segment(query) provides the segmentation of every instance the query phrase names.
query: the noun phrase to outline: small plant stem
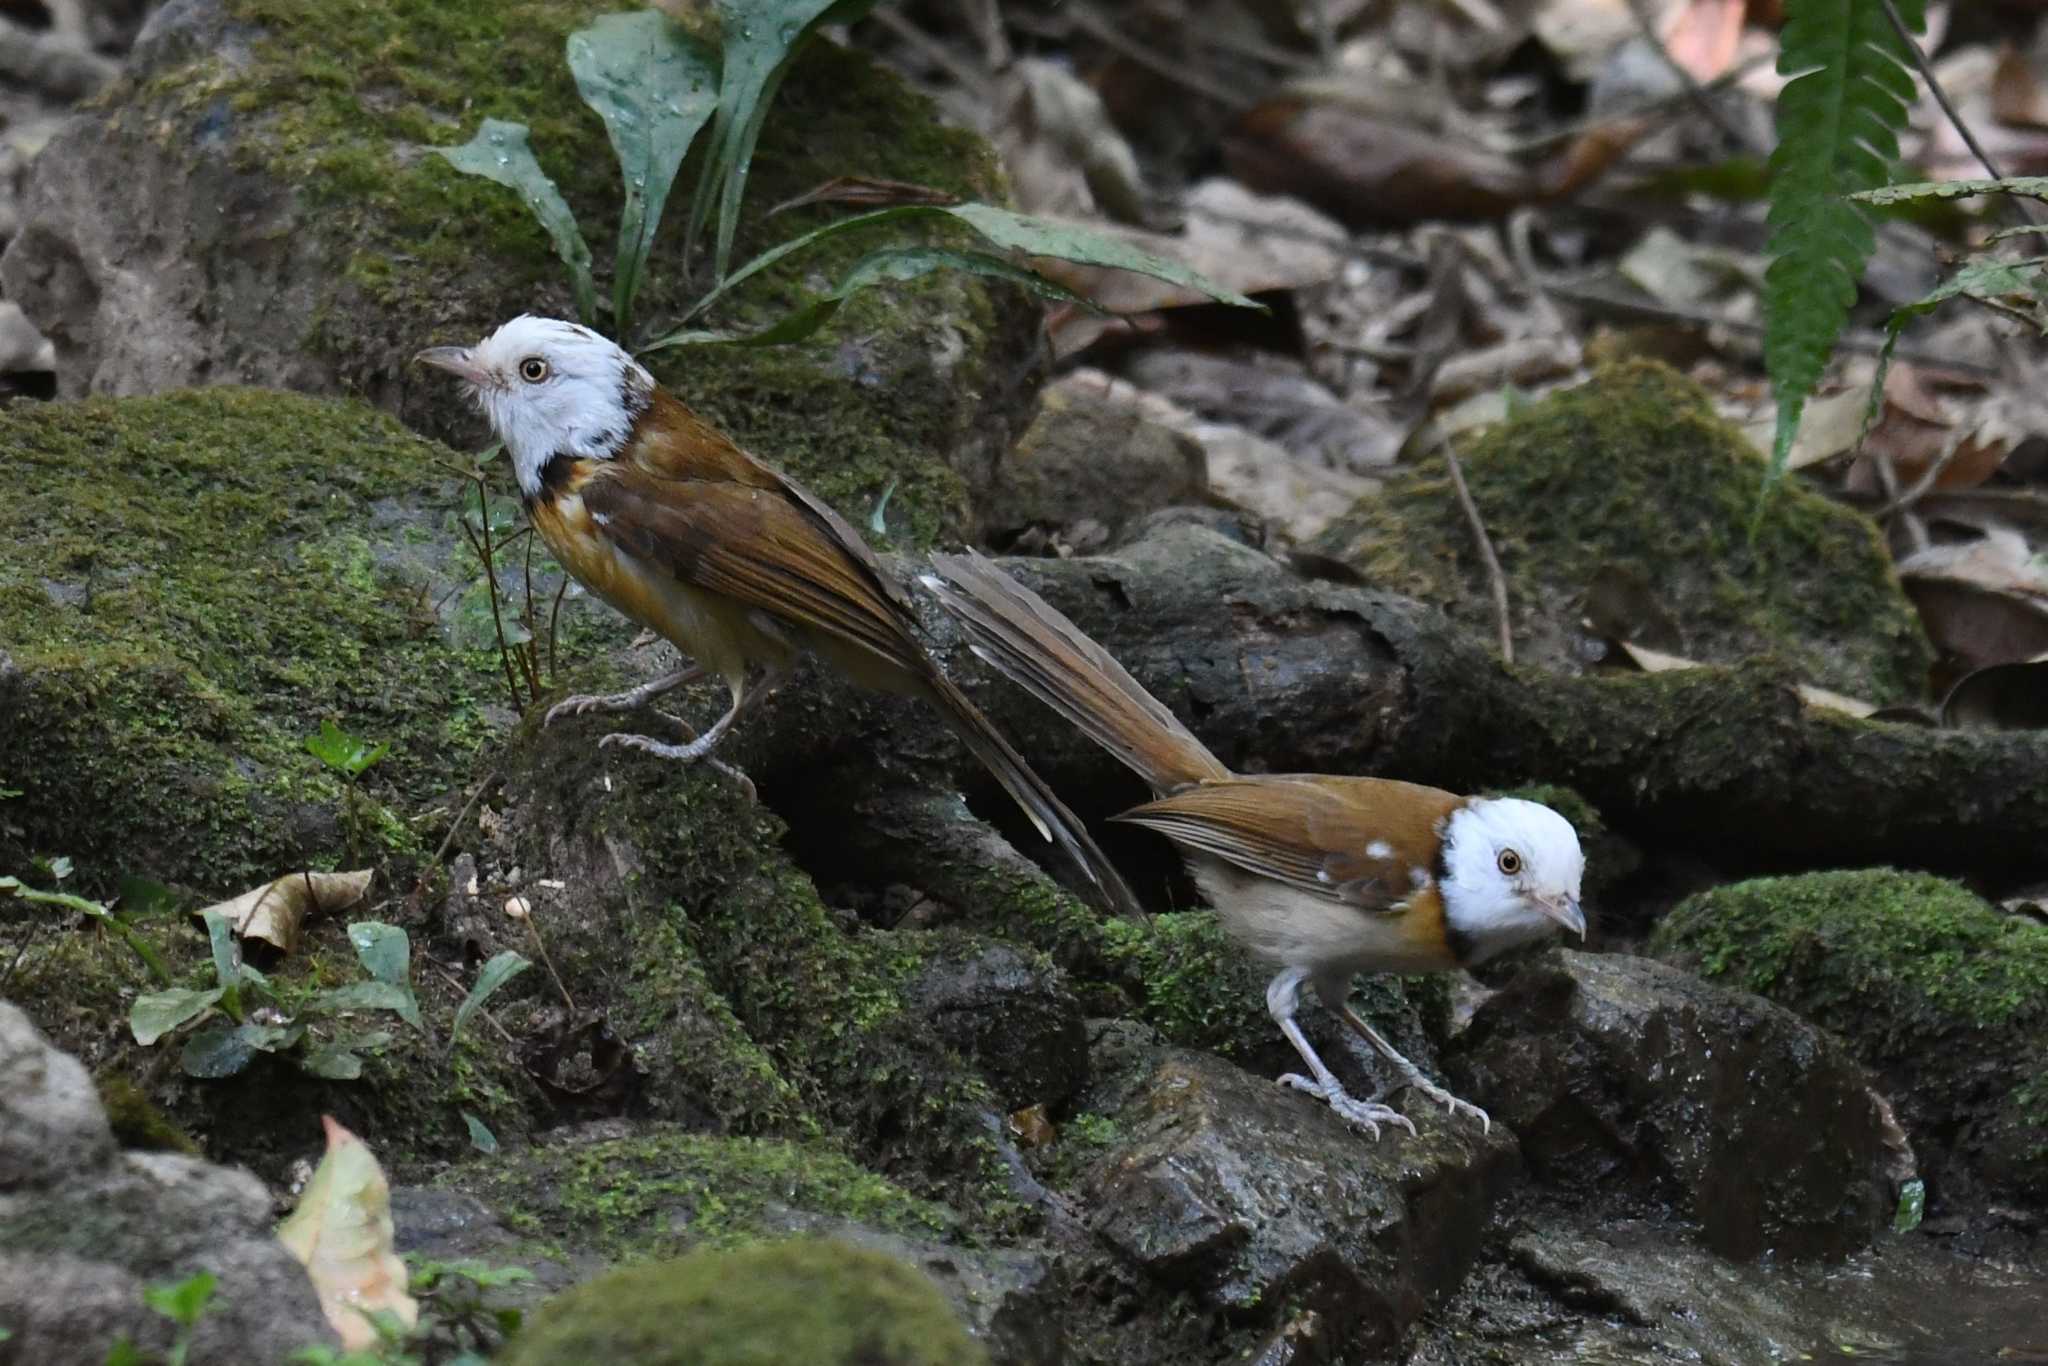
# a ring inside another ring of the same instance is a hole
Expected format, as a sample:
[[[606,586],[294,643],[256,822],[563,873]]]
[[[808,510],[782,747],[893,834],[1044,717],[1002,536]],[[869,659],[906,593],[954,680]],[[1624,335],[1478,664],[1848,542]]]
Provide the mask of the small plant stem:
[[[1449,439],[1440,437],[1440,444],[1458,501],[1468,522],[1487,575],[1495,613],[1502,658],[1506,664],[1514,661],[1509,598],[1504,574],[1485,526],[1467,485],[1457,453]]]
[[[478,493],[482,526],[481,541],[463,517],[459,521],[465,535],[482,564],[486,578],[501,665],[505,675],[512,707],[515,712],[523,710],[518,691],[517,681],[512,668],[500,616],[494,563],[491,555],[488,512],[484,482],[479,474],[474,476]]]
[[[565,571],[552,602],[548,624],[548,665],[549,683],[552,687],[559,676],[557,661],[557,624],[560,607],[570,580]]]
[[[2005,179],[2003,172],[1988,154],[1950,100],[1935,74],[1930,61],[1915,36],[1905,23],[1894,0],[1883,0],[1885,11],[1896,35],[1909,54],[1932,96],[1967,148],[1992,179]],[[2001,197],[2023,225],[2033,225],[2038,221],[2022,196],[2006,195]]]

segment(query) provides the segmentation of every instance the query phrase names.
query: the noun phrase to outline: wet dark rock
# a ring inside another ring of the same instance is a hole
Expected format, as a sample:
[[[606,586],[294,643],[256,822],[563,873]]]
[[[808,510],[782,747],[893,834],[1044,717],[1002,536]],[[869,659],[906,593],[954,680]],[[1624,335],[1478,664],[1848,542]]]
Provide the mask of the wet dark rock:
[[[1531,1169],[1546,1182],[1591,1193],[1625,1186],[1675,1201],[1696,1224],[1705,1245],[1726,1256],[1837,1256],[1864,1245],[1894,1212],[1904,1141],[1869,1075],[1838,1041],[1769,1001],[1713,986],[1648,959],[1563,952],[1523,970],[1477,1011],[1446,1063],[1462,1092],[1516,1131]]]
[[[1040,1103],[1056,1109],[1088,1082],[1088,1044],[1080,1003],[1059,972],[1043,956],[997,941],[963,941],[956,952],[934,955],[904,990],[906,1007],[921,1016],[940,1039],[973,1063],[1008,1111]]]
[[[1094,1232],[1154,1283],[1239,1315],[1285,1304],[1328,1319],[1328,1340],[1358,1354],[1392,1345],[1432,1298],[1454,1286],[1477,1254],[1490,1210],[1516,1169],[1514,1140],[1500,1125],[1484,1136],[1478,1126],[1419,1104],[1408,1107],[1421,1136],[1386,1130],[1377,1142],[1352,1129],[1318,1103],[1206,1054],[1164,1049],[1149,1077],[1115,1119],[1122,1133],[1083,1178]]]
[[[1841,1036],[1882,1077],[1925,1164],[1933,1207],[1951,1211],[1991,1197],[2048,1212],[2048,926],[1995,908],[1960,884],[1926,875],[1879,868],[1753,880],[1709,890],[1682,903],[1660,925],[1651,946],[1665,960],[1762,994]]]
[[[0,1000],[0,1321],[13,1335],[0,1350],[7,1360],[44,1366],[100,1366],[123,1335],[148,1352],[168,1349],[174,1327],[144,1304],[144,1289],[207,1271],[219,1278],[212,1307],[195,1332],[188,1360],[196,1366],[267,1365],[308,1344],[333,1340],[305,1272],[274,1237],[269,1192],[250,1174],[174,1153],[118,1151],[84,1066],[48,1044],[20,1010]]]

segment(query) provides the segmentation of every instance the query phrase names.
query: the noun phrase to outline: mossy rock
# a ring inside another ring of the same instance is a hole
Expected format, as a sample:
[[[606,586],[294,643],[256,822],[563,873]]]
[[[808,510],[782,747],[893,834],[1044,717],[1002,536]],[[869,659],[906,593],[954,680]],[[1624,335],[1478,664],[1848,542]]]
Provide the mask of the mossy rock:
[[[607,1366],[625,1361],[647,1366],[973,1366],[987,1361],[928,1279],[893,1257],[831,1240],[793,1240],[730,1251],[703,1250],[673,1262],[647,1264],[613,1272],[566,1292],[541,1308],[500,1359],[508,1366]]]
[[[1932,652],[1876,530],[1866,519],[1787,479],[1762,504],[1764,464],[1743,435],[1717,415],[1703,389],[1659,363],[1642,361],[1603,367],[1589,383],[1548,397],[1481,435],[1461,456],[1467,482],[1508,581],[1517,659],[1568,672],[1583,668],[1590,646],[1579,623],[1591,612],[1645,645],[1708,662],[1734,663],[1763,654],[1782,658],[1809,682],[1881,704],[1918,699],[1924,691]],[[1456,619],[1491,637],[1494,619],[1487,581],[1440,455],[1398,473],[1314,543],[1316,550],[1351,565],[1369,584],[1441,605]]]
[[[63,393],[155,390],[219,378],[365,396],[434,436],[480,444],[482,427],[451,384],[408,363],[423,345],[471,341],[522,310],[571,316],[574,304],[550,243],[513,190],[458,173],[430,149],[467,142],[486,116],[528,124],[535,153],[571,203],[598,265],[605,299],[620,202],[619,174],[600,119],[579,100],[563,54],[566,36],[612,6],[565,0],[376,0],[336,7],[285,0],[193,0],[160,15],[120,81],[40,159],[23,226],[0,270],[7,291],[57,340]],[[1038,378],[1038,308],[1013,289],[951,272],[868,290],[849,302],[826,334],[801,347],[672,349],[649,358],[659,377],[764,458],[784,465],[862,525],[887,491],[889,531],[917,543],[967,524],[967,496],[1028,417]],[[940,126],[933,106],[865,55],[816,40],[793,66],[770,109],[751,173],[733,264],[843,214],[829,207],[767,212],[834,176],[857,174],[914,182],[971,198],[1001,199],[1004,188],[991,149],[976,135]],[[931,239],[930,230],[898,224],[848,236],[762,273],[701,324],[747,331],[781,317],[880,243]],[[709,260],[685,261],[684,232],[700,166],[684,165],[636,307],[636,337],[663,330],[708,286]],[[127,284],[146,270],[148,292]]]
[[[784,1234],[806,1219],[841,1220],[890,1233],[927,1238],[954,1230],[959,1218],[945,1207],[920,1198],[857,1164],[828,1142],[721,1136],[688,1132],[672,1125],[648,1125],[621,1136],[608,1136],[609,1122],[583,1136],[571,1130],[525,1150],[458,1167],[435,1182],[480,1198],[511,1229],[542,1249],[568,1249],[618,1262],[670,1257],[705,1246],[728,1248]]]
[[[435,606],[476,573],[446,522],[455,486],[441,464],[451,453],[364,404],[219,387],[151,398],[17,406],[0,413],[0,461],[14,489],[0,510],[0,790],[0,871],[25,874],[30,857],[71,856],[83,890],[106,892],[126,873],[227,896],[309,863],[329,865],[349,851],[348,824],[366,861],[419,852],[419,835],[384,806],[408,813],[450,787],[492,730],[496,653],[452,649]],[[391,750],[363,779],[349,820],[342,784],[303,744],[325,721]]]
[[[1656,930],[1650,945],[1664,959],[1767,996],[1847,1038],[1868,1064],[1881,1073],[1934,1184],[1932,1193],[1950,1204],[1980,1181],[2010,1197],[2048,1199],[2048,926],[1996,910],[1960,885],[1928,875],[1873,869],[1754,880],[1700,894],[1679,905]]]

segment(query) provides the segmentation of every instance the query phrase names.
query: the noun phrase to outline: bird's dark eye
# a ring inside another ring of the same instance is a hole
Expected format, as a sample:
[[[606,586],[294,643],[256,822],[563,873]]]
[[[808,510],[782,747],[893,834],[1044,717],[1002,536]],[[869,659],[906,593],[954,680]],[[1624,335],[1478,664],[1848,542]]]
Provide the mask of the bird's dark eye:
[[[1499,871],[1506,876],[1513,877],[1521,871],[1524,862],[1518,852],[1510,848],[1500,850],[1497,860]]]
[[[519,372],[522,379],[529,383],[537,384],[548,378],[551,369],[548,364],[542,357],[527,357],[520,363]]]

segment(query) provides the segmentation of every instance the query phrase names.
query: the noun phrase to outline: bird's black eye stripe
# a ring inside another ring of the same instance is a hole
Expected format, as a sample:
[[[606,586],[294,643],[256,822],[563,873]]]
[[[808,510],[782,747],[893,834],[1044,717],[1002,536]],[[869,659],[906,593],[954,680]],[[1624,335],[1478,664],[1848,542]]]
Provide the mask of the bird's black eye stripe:
[[[528,383],[540,383],[548,377],[549,369],[547,361],[540,357],[534,356],[523,359],[519,367],[520,376]]]

